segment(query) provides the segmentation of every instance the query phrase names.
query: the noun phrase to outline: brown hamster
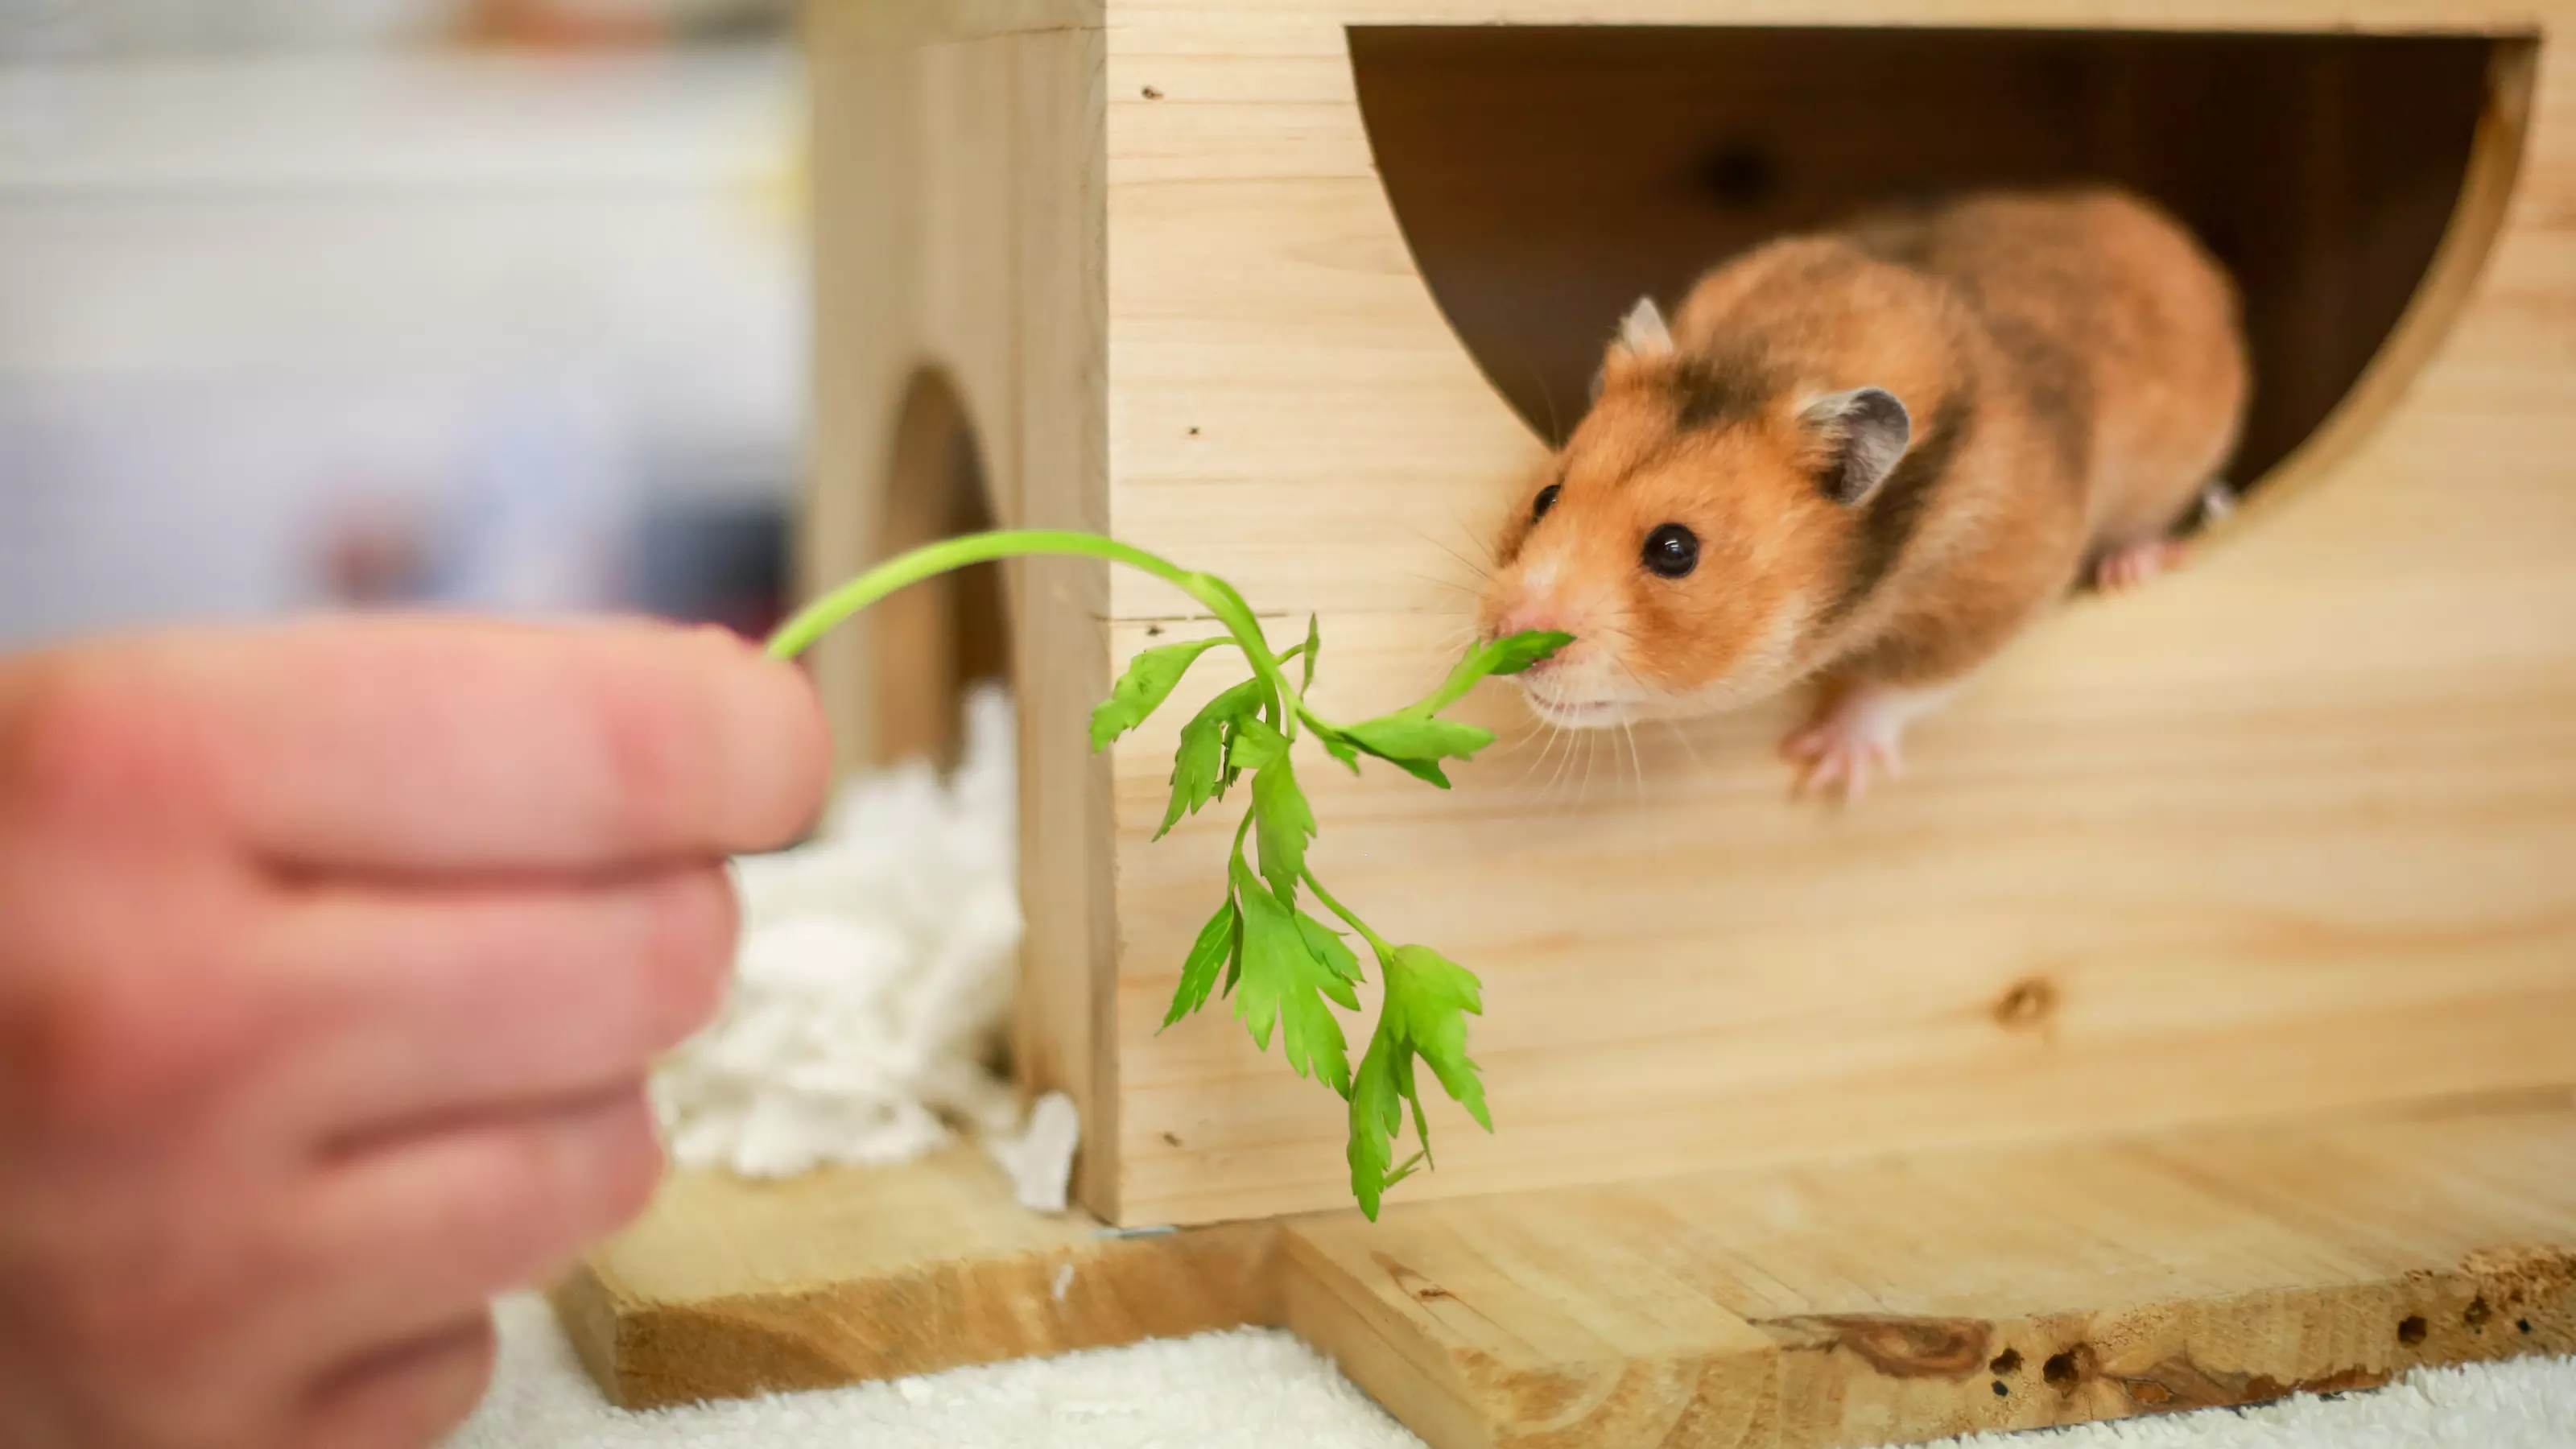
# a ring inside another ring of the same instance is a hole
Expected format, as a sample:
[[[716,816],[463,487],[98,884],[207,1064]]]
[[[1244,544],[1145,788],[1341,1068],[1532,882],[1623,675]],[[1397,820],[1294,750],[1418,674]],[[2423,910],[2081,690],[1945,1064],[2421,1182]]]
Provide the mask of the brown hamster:
[[[1973,195],[1932,209],[1768,244],[1706,275],[1669,325],[1651,300],[1639,304],[1608,351],[1594,405],[1503,526],[1478,623],[1488,638],[1540,627],[1575,634],[1576,643],[1520,681],[1541,718],[1576,728],[1717,712],[1815,681],[1825,689],[1812,721],[1784,744],[1807,785],[1861,793],[1873,768],[1895,772],[1899,737],[2084,576],[2110,587],[2139,581],[2175,559],[2174,534],[2217,481],[2239,440],[2250,380],[2236,292],[2222,269],[2180,225],[2147,203],[2111,190]]]

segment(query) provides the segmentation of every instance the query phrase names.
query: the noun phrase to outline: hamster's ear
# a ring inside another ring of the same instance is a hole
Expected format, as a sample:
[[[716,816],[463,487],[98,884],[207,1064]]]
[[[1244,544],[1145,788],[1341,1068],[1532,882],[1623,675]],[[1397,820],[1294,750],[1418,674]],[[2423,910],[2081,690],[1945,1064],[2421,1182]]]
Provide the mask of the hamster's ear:
[[[1618,344],[1633,355],[1647,357],[1669,354],[1675,350],[1674,340],[1661,310],[1651,296],[1640,299],[1622,321]]]
[[[1799,420],[1814,442],[1820,482],[1828,497],[1846,506],[1857,506],[1873,495],[1898,465],[1912,442],[1911,416],[1898,397],[1881,388],[1867,387],[1820,397],[1802,409]]]
[[[1591,399],[1596,405],[1612,383],[1626,377],[1643,362],[1670,356],[1676,348],[1663,314],[1651,297],[1640,299],[1622,321],[1617,335],[1591,385]]]

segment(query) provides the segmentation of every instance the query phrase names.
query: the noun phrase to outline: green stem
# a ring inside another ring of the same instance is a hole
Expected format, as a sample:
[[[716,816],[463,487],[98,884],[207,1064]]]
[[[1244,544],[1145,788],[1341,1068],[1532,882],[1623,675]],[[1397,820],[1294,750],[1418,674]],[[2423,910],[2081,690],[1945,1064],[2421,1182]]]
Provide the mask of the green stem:
[[[772,657],[792,660],[848,618],[898,591],[946,572],[1017,556],[1048,555],[1090,557],[1125,565],[1165,580],[1207,608],[1233,634],[1258,675],[1276,691],[1285,708],[1285,732],[1292,740],[1299,717],[1317,724],[1270,646],[1253,610],[1231,586],[1210,575],[1184,569],[1156,555],[1100,535],[1060,530],[1006,530],[974,534],[929,544],[882,563],[803,609],[776,632],[767,648]]]
[[[1363,936],[1379,954],[1382,962],[1392,958],[1393,947],[1377,934],[1363,921],[1331,894],[1310,868],[1302,872],[1303,882],[1319,901]]]

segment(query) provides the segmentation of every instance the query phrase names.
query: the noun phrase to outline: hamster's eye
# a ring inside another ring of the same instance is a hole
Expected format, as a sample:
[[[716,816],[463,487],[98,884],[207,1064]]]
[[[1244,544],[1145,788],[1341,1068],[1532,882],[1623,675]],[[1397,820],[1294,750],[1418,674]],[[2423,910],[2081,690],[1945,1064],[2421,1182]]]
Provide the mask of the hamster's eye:
[[[1536,497],[1531,515],[1533,523],[1543,518],[1555,505],[1561,494],[1561,485],[1550,485],[1540,491]]]
[[[1676,524],[1666,524],[1655,529],[1647,538],[1643,552],[1643,562],[1650,571],[1664,578],[1677,579],[1691,574],[1697,567],[1700,556],[1700,542],[1689,528]]]

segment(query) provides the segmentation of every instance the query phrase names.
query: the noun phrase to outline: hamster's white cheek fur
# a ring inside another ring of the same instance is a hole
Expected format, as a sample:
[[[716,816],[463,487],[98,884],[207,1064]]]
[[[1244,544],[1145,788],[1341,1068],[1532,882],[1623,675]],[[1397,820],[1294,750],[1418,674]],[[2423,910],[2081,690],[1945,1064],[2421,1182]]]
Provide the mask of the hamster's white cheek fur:
[[[1717,678],[1695,689],[1672,693],[1646,684],[1646,671],[1623,653],[1628,647],[1624,632],[1608,628],[1587,648],[1577,647],[1554,668],[1521,678],[1531,709],[1544,721],[1562,728],[1613,728],[1638,721],[1695,718],[1739,708],[1769,698],[1795,683],[1797,647],[1807,623],[1807,610],[1793,606],[1771,619],[1756,642]]]
[[[1639,717],[1636,704],[1630,701],[1580,698],[1559,699],[1545,692],[1541,685],[1532,682],[1524,685],[1524,695],[1532,711],[1543,722],[1561,729],[1613,728]]]
[[[1598,628],[1588,641],[1576,626],[1577,643],[1550,666],[1518,677],[1526,700],[1541,720],[1561,728],[1611,728],[1628,722],[1653,705],[1654,695],[1639,682],[1632,665],[1622,657],[1625,637],[1615,628]]]

